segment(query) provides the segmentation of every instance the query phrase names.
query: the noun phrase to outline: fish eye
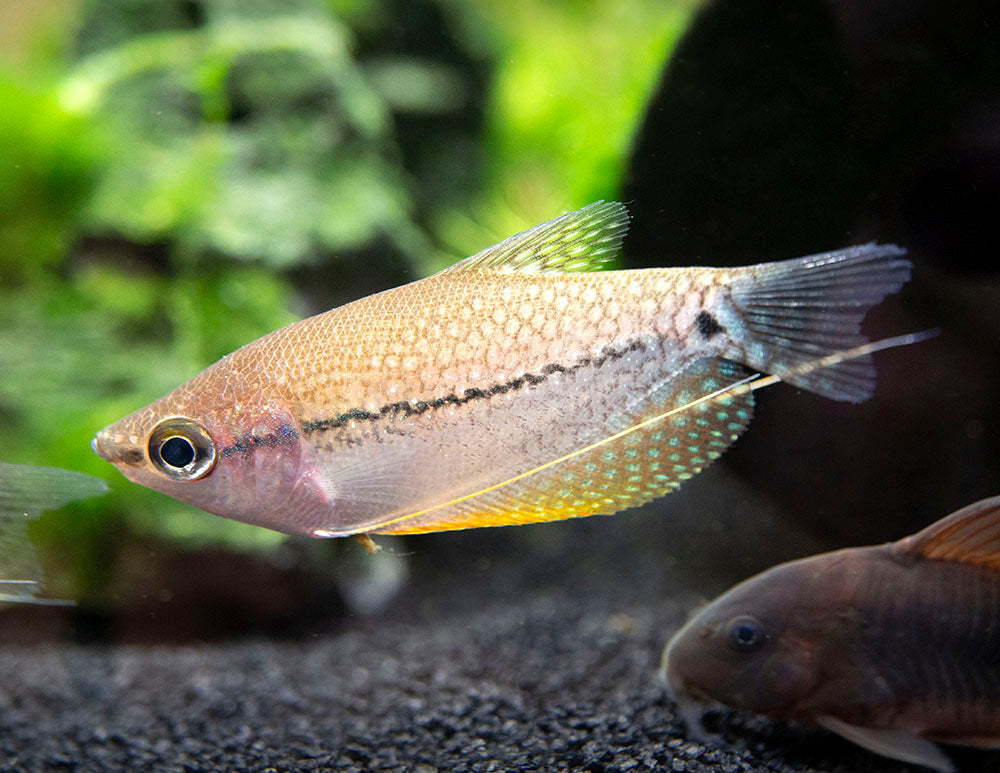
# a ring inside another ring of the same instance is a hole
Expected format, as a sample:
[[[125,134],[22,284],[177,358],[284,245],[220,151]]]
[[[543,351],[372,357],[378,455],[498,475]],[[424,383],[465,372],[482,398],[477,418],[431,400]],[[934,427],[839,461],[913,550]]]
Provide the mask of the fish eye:
[[[154,427],[149,436],[147,447],[148,455],[151,463],[158,471],[169,479],[184,482],[198,480],[209,474],[213,468],[216,460],[215,446],[210,435],[200,424],[192,420],[180,417],[173,417],[162,421]]]
[[[159,448],[161,460],[166,464],[175,468],[182,468],[188,465],[195,459],[196,453],[193,444],[186,438],[178,436],[173,436],[164,441]]]
[[[764,644],[766,637],[762,624],[756,618],[745,615],[734,617],[728,624],[728,639],[731,646],[739,652],[752,652],[757,650]]]

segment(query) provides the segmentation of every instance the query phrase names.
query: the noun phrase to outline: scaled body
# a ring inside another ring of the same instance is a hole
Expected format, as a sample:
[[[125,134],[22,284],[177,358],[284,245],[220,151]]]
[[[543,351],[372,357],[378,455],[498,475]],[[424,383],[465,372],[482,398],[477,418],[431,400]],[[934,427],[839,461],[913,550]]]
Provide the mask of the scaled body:
[[[582,454],[577,452],[670,408],[706,395],[746,375],[738,364],[781,375],[813,358],[863,342],[857,331],[866,309],[907,280],[910,267],[896,247],[869,245],[795,261],[737,269],[688,268],[590,272],[617,248],[628,221],[621,204],[595,204],[517,235],[434,276],[348,304],[277,331],[234,352],[167,396],[98,433],[94,449],[131,479],[215,513],[283,531],[317,536],[420,531],[518,523],[614,512],[666,493],[719,456],[744,428],[752,410],[750,394],[707,400],[698,409]],[[859,359],[788,380],[835,399],[862,400],[874,388],[872,362]]]
[[[951,764],[930,741],[989,747],[1000,747],[1000,501],[1000,497],[976,503],[899,542],[874,547],[847,549],[779,565],[738,585],[705,607],[670,641],[662,665],[677,699],[683,703],[696,698],[719,701],[731,706],[826,727],[878,753],[942,770],[952,770]]]

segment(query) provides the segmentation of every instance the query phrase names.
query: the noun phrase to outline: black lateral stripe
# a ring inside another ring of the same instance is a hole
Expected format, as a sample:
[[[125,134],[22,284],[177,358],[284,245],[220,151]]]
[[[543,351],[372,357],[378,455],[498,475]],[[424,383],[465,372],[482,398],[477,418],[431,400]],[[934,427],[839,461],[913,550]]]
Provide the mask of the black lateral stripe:
[[[497,384],[484,388],[466,388],[461,395],[452,393],[446,396],[429,400],[401,401],[385,405],[376,412],[352,409],[332,418],[302,422],[301,429],[303,434],[341,427],[352,421],[371,421],[388,416],[408,417],[422,414],[447,405],[462,406],[474,400],[483,399],[517,390],[527,385],[537,385],[556,373],[571,373],[586,367],[599,367],[609,361],[619,359],[633,352],[646,350],[645,344],[637,339],[620,349],[605,347],[598,358],[584,357],[568,367],[554,363],[545,365],[538,374],[526,373],[503,383]]]
[[[293,443],[299,437],[299,433],[291,425],[281,425],[275,432],[261,436],[248,434],[238,438],[234,444],[223,448],[219,455],[224,458],[237,454],[249,453],[259,447],[276,447]]]

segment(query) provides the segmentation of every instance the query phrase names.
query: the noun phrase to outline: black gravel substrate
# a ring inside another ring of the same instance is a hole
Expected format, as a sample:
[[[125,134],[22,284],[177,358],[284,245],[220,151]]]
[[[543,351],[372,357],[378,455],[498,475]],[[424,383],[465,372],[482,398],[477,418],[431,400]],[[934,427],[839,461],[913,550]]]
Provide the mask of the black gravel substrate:
[[[740,550],[760,552],[757,541],[741,535],[738,519],[721,525],[732,539],[717,541],[720,524],[690,503],[715,504],[734,494],[719,471],[670,502],[673,516],[651,511],[582,522],[416,538],[389,543],[390,550],[403,548],[410,577],[398,594],[376,614],[299,615],[300,619],[210,640],[191,639],[167,645],[150,633],[151,643],[119,642],[114,619],[103,626],[103,642],[80,643],[80,622],[51,623],[58,610],[29,610],[0,616],[0,758],[4,770],[382,770],[431,772],[435,770],[732,771],[903,771],[911,768],[873,756],[827,733],[717,710],[707,713],[706,725],[721,736],[709,746],[690,740],[654,675],[664,643],[699,599],[690,588],[691,569],[736,560]],[[950,749],[964,770],[1000,770],[1000,755]],[[759,512],[747,523],[765,542],[777,524]],[[158,614],[143,612],[162,631],[169,623],[173,601],[163,600]],[[335,554],[348,562],[368,560],[354,543],[340,543]],[[683,534],[683,552],[666,547]]]

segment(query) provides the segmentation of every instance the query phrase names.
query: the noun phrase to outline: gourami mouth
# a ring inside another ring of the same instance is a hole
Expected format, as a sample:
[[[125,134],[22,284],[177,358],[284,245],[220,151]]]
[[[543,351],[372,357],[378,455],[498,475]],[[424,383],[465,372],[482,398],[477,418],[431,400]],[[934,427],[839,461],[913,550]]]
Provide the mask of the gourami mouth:
[[[115,465],[122,464],[132,466],[137,466],[145,463],[145,454],[140,447],[122,442],[123,439],[114,438],[104,429],[97,433],[91,442],[91,448],[97,455],[106,461]]]
[[[103,430],[91,440],[91,448],[97,455],[106,461],[111,461],[111,456],[106,443],[106,437]]]

